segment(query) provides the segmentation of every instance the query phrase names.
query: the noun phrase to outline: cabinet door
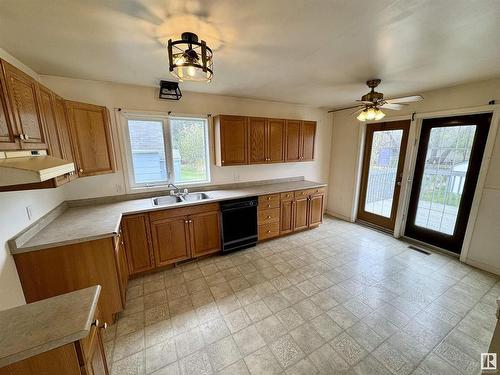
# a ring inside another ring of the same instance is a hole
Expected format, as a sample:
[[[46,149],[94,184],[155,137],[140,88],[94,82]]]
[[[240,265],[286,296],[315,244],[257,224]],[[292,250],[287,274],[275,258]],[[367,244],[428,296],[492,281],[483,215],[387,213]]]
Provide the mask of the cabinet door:
[[[280,234],[284,234],[289,233],[293,231],[293,221],[294,207],[295,203],[294,200],[282,200],[281,203],[280,229]]]
[[[323,216],[324,196],[325,195],[314,195],[310,197],[309,206],[309,227],[316,226],[322,223]]]
[[[285,160],[290,162],[291,161],[299,161],[301,156],[302,146],[301,137],[301,133],[302,121],[294,120],[286,120],[286,156]]]
[[[267,143],[268,147],[268,162],[273,163],[277,163],[284,162],[285,156],[284,150],[285,148],[284,139],[285,141],[285,120],[277,119],[269,119],[268,122]]]
[[[209,212],[192,215],[189,216],[191,247],[191,256],[196,257],[217,252],[221,250],[220,227],[220,214],[217,210],[213,212]]]
[[[128,266],[128,270],[131,275],[153,269],[155,265],[153,253],[151,249],[150,232],[150,227],[148,214],[138,214],[123,217],[122,222],[123,236]]]
[[[223,166],[234,165],[243,165],[248,163],[247,146],[247,118],[240,116],[220,116],[220,123],[221,149],[222,162],[221,160]]]
[[[316,126],[316,122],[308,121],[304,121],[302,131],[302,150],[301,161],[310,161],[314,160],[314,148],[315,140]]]
[[[126,259],[124,243],[122,232],[120,231],[121,234],[119,235],[116,243],[115,244],[115,253],[117,268],[120,287],[121,296],[123,305],[125,305],[126,299],[126,294],[128,282],[128,277],[129,275],[128,270],[127,259]]]
[[[2,63],[6,80],[7,90],[12,111],[16,134],[22,135],[23,139],[21,143],[21,148],[26,149],[47,149],[47,141],[43,124],[42,116],[40,112],[40,106],[37,82],[20,70],[5,62]]]
[[[267,153],[266,147],[267,129],[267,122],[265,118],[256,118],[250,117],[248,121],[249,133],[249,160],[250,164],[266,163],[268,158]]]
[[[157,267],[166,265],[190,258],[189,237],[189,223],[186,216],[178,217],[152,221],[151,224],[152,240],[156,263]]]
[[[14,136],[18,133],[15,133],[14,125],[10,110],[7,92],[6,88],[6,84],[1,66],[2,63],[0,59],[0,150],[4,150],[19,149],[20,147],[19,140]]]
[[[63,159],[71,162],[75,162],[69,127],[69,123],[66,110],[65,103],[64,99],[54,94],[54,102],[56,118],[57,127],[62,148],[63,155]],[[77,173],[69,173],[69,179],[72,180],[77,177]]]
[[[309,209],[309,197],[305,197],[301,198],[295,198],[294,217],[294,230],[299,230],[304,229],[308,227]]]
[[[106,107],[99,106],[78,102],[66,101],[69,117],[70,127],[77,165],[77,170],[80,177],[110,173],[114,171],[115,167],[115,162],[112,144],[111,135],[109,114]]]

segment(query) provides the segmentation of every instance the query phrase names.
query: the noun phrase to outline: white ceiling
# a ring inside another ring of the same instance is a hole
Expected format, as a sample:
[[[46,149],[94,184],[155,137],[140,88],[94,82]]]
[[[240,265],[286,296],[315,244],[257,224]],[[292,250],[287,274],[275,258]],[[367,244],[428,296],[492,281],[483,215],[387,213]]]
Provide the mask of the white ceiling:
[[[0,46],[40,74],[44,74],[154,86],[162,79],[170,78],[165,43],[170,38],[178,38],[183,31],[194,31],[214,49],[214,79],[212,83],[182,83],[183,90],[256,98],[329,107],[336,107],[349,104],[367,91],[364,81],[371,78],[383,78],[380,90],[388,97],[500,76],[500,1],[494,0],[191,0],[1,0],[0,5]]]

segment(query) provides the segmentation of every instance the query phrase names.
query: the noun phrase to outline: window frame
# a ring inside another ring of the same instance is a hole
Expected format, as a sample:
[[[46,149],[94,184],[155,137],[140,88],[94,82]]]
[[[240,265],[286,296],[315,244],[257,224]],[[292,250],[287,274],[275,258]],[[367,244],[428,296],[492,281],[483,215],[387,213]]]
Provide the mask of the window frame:
[[[127,192],[136,192],[160,190],[164,190],[171,183],[177,186],[198,186],[210,184],[211,180],[211,170],[210,166],[211,156],[210,152],[209,123],[208,116],[192,115],[172,115],[156,112],[130,112],[122,110],[118,112],[121,114],[122,131],[122,142],[123,149],[122,156],[124,168],[124,177]],[[162,123],[164,142],[163,142],[166,161],[167,176],[167,180],[150,183],[135,183],[134,167],[132,157],[132,153],[129,128],[128,123],[129,120],[148,121],[157,121]],[[175,182],[173,162],[172,136],[170,122],[173,119],[186,119],[203,120],[205,129],[204,133],[205,139],[205,158],[206,180],[200,181]]]

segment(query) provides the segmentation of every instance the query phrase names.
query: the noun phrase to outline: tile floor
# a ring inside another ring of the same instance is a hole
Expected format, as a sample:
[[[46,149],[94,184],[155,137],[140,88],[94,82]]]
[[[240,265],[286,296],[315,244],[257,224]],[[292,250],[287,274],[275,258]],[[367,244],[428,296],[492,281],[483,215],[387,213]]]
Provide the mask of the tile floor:
[[[500,293],[500,284],[496,277],[463,264],[452,258],[438,254],[426,255],[408,249],[406,243],[361,226],[332,219],[326,219],[320,228],[260,244],[256,247],[225,256],[217,256],[132,280],[129,285],[127,306],[117,322],[105,332],[105,348],[112,375],[147,374],[163,375],[178,374],[356,374],[475,374],[479,372],[480,353],[487,351],[495,323],[495,302]]]

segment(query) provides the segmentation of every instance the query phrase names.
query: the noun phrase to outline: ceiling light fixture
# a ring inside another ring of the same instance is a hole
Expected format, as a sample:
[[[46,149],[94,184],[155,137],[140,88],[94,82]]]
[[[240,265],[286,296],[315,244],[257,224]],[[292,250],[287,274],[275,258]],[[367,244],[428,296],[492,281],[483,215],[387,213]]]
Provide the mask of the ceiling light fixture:
[[[371,121],[375,120],[376,121],[380,120],[385,117],[385,113],[383,111],[376,107],[368,107],[364,109],[363,109],[359,115],[357,117],[358,120],[363,122],[367,121]]]
[[[210,82],[213,76],[213,54],[211,49],[207,46],[205,40],[198,41],[198,36],[190,32],[184,32],[181,36],[180,40],[173,41],[170,39],[167,46],[169,61],[169,69],[172,75],[179,79],[180,82],[187,81],[203,81]]]

